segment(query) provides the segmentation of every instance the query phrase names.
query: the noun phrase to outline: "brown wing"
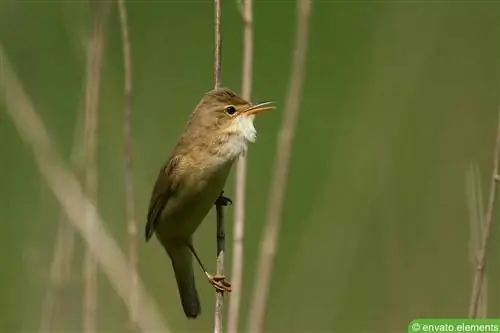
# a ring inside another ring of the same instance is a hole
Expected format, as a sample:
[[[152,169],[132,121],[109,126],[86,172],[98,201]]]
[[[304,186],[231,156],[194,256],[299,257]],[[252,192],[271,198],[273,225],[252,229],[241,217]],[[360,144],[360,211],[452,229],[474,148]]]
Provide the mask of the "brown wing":
[[[151,198],[147,216],[147,221],[145,231],[145,238],[147,242],[152,236],[158,224],[159,219],[164,208],[172,194],[176,185],[175,176],[175,170],[180,160],[180,156],[177,155],[170,158],[165,167],[161,169],[155,184]]]

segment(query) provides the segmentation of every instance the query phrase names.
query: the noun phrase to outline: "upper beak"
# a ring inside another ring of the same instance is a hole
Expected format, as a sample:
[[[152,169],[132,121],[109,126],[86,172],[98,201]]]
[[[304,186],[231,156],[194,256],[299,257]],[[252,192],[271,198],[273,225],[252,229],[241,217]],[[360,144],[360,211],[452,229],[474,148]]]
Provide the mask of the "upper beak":
[[[265,102],[264,102],[253,105],[242,111],[242,114],[247,115],[255,115],[268,110],[272,110],[276,108],[275,106],[271,105],[274,102],[269,101]]]

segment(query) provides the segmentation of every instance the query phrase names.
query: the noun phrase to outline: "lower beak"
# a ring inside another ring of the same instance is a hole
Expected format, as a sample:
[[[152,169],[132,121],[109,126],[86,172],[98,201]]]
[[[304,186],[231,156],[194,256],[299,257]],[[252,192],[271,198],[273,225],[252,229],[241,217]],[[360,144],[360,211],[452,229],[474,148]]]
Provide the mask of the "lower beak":
[[[248,108],[244,110],[243,110],[242,114],[247,115],[255,115],[260,113],[264,111],[272,110],[276,108],[275,106],[271,105],[273,102],[267,101],[269,102],[264,102],[254,105],[253,105]]]

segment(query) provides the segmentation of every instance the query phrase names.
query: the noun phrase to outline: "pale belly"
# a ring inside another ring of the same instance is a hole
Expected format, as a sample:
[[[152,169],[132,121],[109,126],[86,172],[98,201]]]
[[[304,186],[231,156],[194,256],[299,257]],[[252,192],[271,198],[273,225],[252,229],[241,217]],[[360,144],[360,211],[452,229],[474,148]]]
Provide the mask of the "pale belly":
[[[170,239],[189,239],[199,226],[208,213],[214,205],[216,200],[223,189],[231,167],[232,163],[228,163],[213,173],[208,177],[193,177],[190,183],[183,184],[179,189],[177,194],[170,199],[162,213],[160,222],[156,233],[162,243],[166,243]]]

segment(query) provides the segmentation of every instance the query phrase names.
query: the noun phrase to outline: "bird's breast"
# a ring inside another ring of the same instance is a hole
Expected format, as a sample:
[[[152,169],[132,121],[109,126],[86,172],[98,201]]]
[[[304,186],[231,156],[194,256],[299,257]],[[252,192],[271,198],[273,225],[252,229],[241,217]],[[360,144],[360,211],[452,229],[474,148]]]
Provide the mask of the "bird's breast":
[[[188,175],[183,178],[171,199],[167,203],[162,215],[162,220],[159,229],[159,236],[164,239],[173,238],[183,238],[190,237],[198,227],[214,205],[217,198],[222,191],[230,170],[232,163],[228,162],[227,163],[218,165],[209,165],[206,163],[195,170],[192,170]]]

